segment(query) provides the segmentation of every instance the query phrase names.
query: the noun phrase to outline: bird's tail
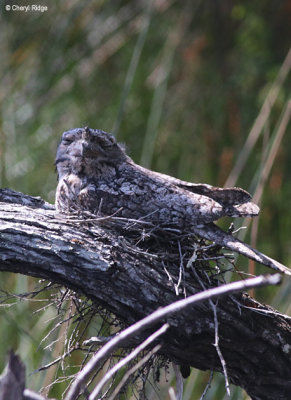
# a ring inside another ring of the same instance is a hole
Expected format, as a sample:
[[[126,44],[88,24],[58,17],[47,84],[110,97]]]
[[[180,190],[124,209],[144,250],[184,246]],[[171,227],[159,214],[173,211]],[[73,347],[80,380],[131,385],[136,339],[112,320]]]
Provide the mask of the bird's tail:
[[[291,275],[291,270],[287,267],[273,259],[263,254],[249,245],[232,236],[231,234],[225,232],[218,227],[214,224],[210,223],[199,227],[195,227],[195,233],[202,237],[215,243],[219,245],[227,248],[235,252],[243,255],[257,262],[265,265],[275,270],[279,271],[288,275]]]

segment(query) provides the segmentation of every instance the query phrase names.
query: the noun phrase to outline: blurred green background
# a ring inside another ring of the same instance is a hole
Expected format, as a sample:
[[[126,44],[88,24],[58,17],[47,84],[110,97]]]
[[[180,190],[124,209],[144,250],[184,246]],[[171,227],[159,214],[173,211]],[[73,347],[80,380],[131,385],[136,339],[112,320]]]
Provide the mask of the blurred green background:
[[[235,184],[257,194],[262,210],[258,223],[252,231],[257,248],[287,265],[291,265],[291,222],[290,209],[291,187],[291,147],[290,124],[278,130],[290,96],[290,60],[284,64],[291,43],[291,3],[287,0],[195,0],[189,1],[167,0],[102,0],[82,1],[72,0],[32,2],[47,7],[42,11],[19,11],[12,7],[30,5],[29,1],[0,1],[0,70],[1,74],[0,89],[1,112],[0,117],[0,186],[42,197],[52,203],[57,182],[54,164],[55,153],[62,131],[86,125],[114,133],[120,141],[126,143],[128,152],[136,162],[152,169],[190,181],[224,186],[241,152],[248,158],[240,174],[235,175]],[[45,322],[55,311],[47,308],[43,313],[31,314],[36,307],[21,301],[15,307],[0,310],[0,371],[4,365],[7,349],[13,347],[22,357],[29,373],[52,357],[49,349],[37,348],[47,329]],[[286,313],[290,313],[290,284],[286,278],[280,288],[259,290],[256,297]],[[15,293],[24,292],[34,287],[34,279],[0,273],[0,288]],[[210,374],[193,370],[187,382],[184,400],[199,399]],[[248,148],[243,147],[264,102],[267,115],[257,141]],[[206,399],[223,399],[225,395],[223,378],[217,374]],[[29,386],[37,391],[46,378],[42,373],[28,377]],[[152,391],[150,399],[166,399],[169,382],[164,382],[159,392]],[[247,399],[243,390],[232,387],[232,399]],[[49,393],[59,398],[64,386]],[[241,259],[239,268],[247,270],[247,260]],[[271,145],[275,146],[274,157],[269,158]],[[256,274],[267,270],[261,267],[256,267]],[[250,228],[245,240],[250,240]],[[278,75],[282,78],[274,85]],[[262,170],[266,175],[260,180]]]

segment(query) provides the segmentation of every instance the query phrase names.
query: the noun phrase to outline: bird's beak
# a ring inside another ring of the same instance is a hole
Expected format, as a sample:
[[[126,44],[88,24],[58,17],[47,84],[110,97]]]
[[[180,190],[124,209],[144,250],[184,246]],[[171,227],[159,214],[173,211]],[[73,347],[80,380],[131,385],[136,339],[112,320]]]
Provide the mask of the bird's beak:
[[[85,140],[90,140],[91,136],[91,132],[89,128],[86,126],[83,130],[82,135],[82,139]]]
[[[98,148],[91,143],[85,140],[83,140],[81,146],[81,156],[85,158],[85,157],[90,158],[94,158],[98,156]]]
[[[99,152],[98,151],[98,147],[92,140],[92,135],[90,129],[86,126],[83,130],[82,134],[81,149],[81,155],[82,157],[93,158],[97,157]]]

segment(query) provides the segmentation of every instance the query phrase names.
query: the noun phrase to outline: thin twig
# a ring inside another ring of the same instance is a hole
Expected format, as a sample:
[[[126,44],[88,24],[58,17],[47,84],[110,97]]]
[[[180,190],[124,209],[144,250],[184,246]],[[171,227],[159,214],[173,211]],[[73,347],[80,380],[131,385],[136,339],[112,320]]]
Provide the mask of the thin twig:
[[[211,384],[213,377],[213,370],[211,370],[210,376],[206,386],[199,400],[203,400],[207,393],[211,385]]]
[[[176,393],[175,395],[176,399],[174,400],[182,400],[183,395],[183,391],[184,385],[183,378],[181,373],[180,368],[177,364],[173,363],[173,367],[176,379]]]
[[[142,351],[149,345],[155,341],[158,337],[166,332],[170,325],[166,323],[159,329],[151,335],[143,342],[124,358],[121,360],[108,372],[105,375],[98,383],[89,397],[89,400],[94,400],[100,392],[102,388],[111,378],[115,373],[123,367],[130,361],[132,360]]]
[[[209,303],[213,311],[214,319],[215,333],[215,337],[214,346],[219,357],[220,361],[222,367],[225,380],[225,386],[228,396],[230,396],[230,388],[228,376],[225,359],[224,358],[219,345],[219,344],[218,321],[216,304],[210,299],[209,298]],[[204,291],[206,288],[204,284],[197,273],[194,267],[192,265],[191,268],[196,278],[200,284]]]
[[[121,211],[122,211],[123,207],[120,208],[112,214],[108,216],[103,217],[99,217],[80,219],[76,219],[72,218],[72,219],[68,218],[64,219],[67,221],[65,222],[71,222],[72,220],[75,224],[75,222],[80,223],[96,222],[100,222],[112,219],[115,216]]]
[[[106,343],[114,337],[116,335],[109,335],[111,336],[101,337],[91,337],[90,339],[83,341],[82,345],[83,344],[85,346],[99,345],[99,346],[105,343]]]
[[[151,350],[142,358],[141,358],[139,362],[135,364],[132,368],[127,371],[119,383],[116,387],[108,400],[114,400],[114,398],[115,398],[131,375],[133,374],[143,365],[157,352],[161,349],[162,345],[158,344]]]
[[[227,369],[225,360],[221,351],[219,344],[218,322],[216,304],[214,304],[212,300],[210,300],[210,304],[213,310],[214,317],[215,331],[215,341],[214,345],[215,347],[221,363],[225,380],[225,386],[228,396],[230,396],[230,387]]]
[[[180,258],[179,275],[178,281],[176,285],[175,283],[175,290],[176,296],[179,296],[179,288],[181,284],[182,278],[182,276],[184,276],[183,256],[182,253],[180,241],[178,241],[178,245]]]
[[[77,346],[77,347],[72,348],[67,351],[67,352],[62,354],[62,355],[55,359],[51,362],[38,368],[32,372],[31,373],[30,375],[32,375],[37,372],[43,371],[47,369],[61,361],[65,358],[70,355],[75,351],[80,350],[82,350],[82,348]]]

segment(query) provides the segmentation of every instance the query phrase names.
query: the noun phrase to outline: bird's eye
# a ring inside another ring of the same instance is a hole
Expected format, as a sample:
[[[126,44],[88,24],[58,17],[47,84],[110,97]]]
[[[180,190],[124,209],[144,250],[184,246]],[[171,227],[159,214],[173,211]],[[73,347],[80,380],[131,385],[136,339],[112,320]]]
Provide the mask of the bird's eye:
[[[111,135],[109,135],[107,136],[109,141],[110,141],[111,144],[115,144],[116,142],[115,138]]]
[[[75,138],[75,135],[69,132],[67,132],[63,135],[62,140],[62,142],[65,144],[69,144],[73,142]]]

